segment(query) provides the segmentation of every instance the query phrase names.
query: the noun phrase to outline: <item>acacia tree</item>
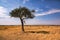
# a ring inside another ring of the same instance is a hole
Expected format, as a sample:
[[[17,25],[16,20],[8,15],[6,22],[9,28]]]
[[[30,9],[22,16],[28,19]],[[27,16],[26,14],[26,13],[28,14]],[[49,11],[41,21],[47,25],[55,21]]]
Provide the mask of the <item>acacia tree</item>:
[[[34,18],[34,14],[32,14],[36,11],[32,10],[27,9],[29,8],[24,7],[21,7],[17,8],[11,11],[10,14],[11,17],[13,17],[17,18],[15,17],[20,18],[22,27],[22,31],[24,32],[24,19],[33,18]]]

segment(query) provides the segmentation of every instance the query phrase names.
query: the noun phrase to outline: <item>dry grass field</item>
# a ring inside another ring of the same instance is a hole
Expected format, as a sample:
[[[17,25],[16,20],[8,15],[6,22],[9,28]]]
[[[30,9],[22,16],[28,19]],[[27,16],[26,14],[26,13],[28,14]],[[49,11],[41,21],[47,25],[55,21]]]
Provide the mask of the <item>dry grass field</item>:
[[[22,32],[21,27],[22,26],[16,26],[18,25],[14,26],[7,26],[9,25],[5,26],[1,25],[0,28],[0,40],[60,40],[60,26],[54,25],[56,26],[52,25],[53,26],[49,25],[51,26],[45,25],[39,25],[41,26],[37,25],[29,26],[28,25],[24,27],[25,29],[25,33]]]

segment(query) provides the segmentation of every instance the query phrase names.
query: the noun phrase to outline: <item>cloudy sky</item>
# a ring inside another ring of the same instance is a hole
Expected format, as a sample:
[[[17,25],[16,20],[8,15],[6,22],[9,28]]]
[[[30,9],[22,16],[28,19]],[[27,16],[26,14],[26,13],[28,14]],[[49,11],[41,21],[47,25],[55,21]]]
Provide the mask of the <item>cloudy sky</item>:
[[[60,25],[60,0],[0,0],[0,25],[20,25],[21,24],[19,18],[12,18],[9,16],[9,12],[14,9],[20,7],[18,6],[23,6],[28,8],[32,10],[33,9],[37,12],[34,13],[35,17],[34,19],[25,19],[25,24],[32,25]]]

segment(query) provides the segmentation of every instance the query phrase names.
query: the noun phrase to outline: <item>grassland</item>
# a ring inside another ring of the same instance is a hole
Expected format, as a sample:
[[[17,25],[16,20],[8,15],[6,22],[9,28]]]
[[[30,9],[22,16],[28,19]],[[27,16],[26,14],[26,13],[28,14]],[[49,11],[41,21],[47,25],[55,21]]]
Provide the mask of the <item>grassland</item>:
[[[28,27],[28,25],[24,27],[25,31],[25,33],[22,32],[21,28],[22,27],[18,25],[12,26],[7,25],[5,26],[1,25],[0,28],[0,40],[60,40],[60,26],[56,25],[49,25],[51,26],[47,25],[36,25],[31,26],[29,25]]]

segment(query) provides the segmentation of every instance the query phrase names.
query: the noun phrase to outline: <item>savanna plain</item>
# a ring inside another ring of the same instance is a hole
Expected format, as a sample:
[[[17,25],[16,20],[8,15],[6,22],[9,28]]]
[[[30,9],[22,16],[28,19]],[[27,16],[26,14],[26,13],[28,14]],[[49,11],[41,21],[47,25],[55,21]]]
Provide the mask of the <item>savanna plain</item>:
[[[21,26],[19,25],[0,25],[0,40],[60,40],[60,26],[58,25],[26,25],[24,26],[25,32],[22,32]]]

